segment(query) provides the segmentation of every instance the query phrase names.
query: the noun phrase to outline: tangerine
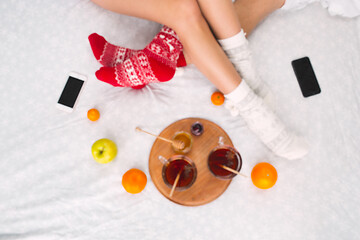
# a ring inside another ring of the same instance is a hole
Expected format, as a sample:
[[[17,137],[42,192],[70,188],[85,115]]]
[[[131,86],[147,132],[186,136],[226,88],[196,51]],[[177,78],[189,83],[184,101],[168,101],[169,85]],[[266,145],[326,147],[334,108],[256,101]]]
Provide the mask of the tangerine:
[[[88,119],[92,121],[96,121],[100,118],[100,114],[98,110],[94,108],[89,110],[88,109],[87,115]]]
[[[122,178],[122,184],[125,190],[130,193],[135,194],[140,193],[145,187],[147,183],[147,179],[146,174],[142,171],[138,169],[134,168],[132,168],[125,173]]]
[[[270,164],[265,162],[261,162],[254,166],[251,173],[251,177],[253,184],[257,187],[261,189],[266,189],[270,188],[275,185],[275,184],[277,180],[277,172],[275,168]]]
[[[220,92],[216,91],[218,92],[214,92],[211,96],[211,100],[214,105],[218,105],[218,106],[223,104],[225,100],[225,99],[224,95]]]

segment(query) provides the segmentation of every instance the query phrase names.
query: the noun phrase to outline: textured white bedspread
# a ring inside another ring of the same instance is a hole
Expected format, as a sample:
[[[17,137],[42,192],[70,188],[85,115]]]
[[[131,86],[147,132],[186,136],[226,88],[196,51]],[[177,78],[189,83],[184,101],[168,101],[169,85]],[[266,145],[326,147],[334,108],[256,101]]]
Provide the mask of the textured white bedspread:
[[[106,239],[303,239],[360,239],[359,221],[360,177],[360,100],[359,96],[360,88],[360,20],[333,17],[317,3],[296,12],[276,12],[263,22],[249,38],[259,73],[268,84],[276,97],[276,111],[289,127],[306,138],[311,145],[311,152],[301,160],[289,161],[273,156],[247,128],[242,119],[231,117],[226,109],[212,105],[209,97],[216,88],[193,66],[188,66],[183,74],[166,83],[153,84],[141,90],[115,88],[97,80],[93,73],[101,66],[93,57],[87,38],[89,34],[96,32],[104,36],[112,43],[138,49],[143,48],[155,35],[160,28],[159,24],[105,11],[86,0],[30,1],[0,1],[0,92],[0,140],[0,240],[23,239],[68,239],[95,240]],[[243,158],[243,173],[250,175],[253,165],[262,161],[270,162],[278,170],[278,181],[273,188],[266,190],[257,189],[250,180],[238,177],[233,180],[226,192],[213,202],[199,207],[184,207],[170,201],[160,194],[152,182],[148,168],[148,157],[154,138],[134,131],[136,125],[158,134],[172,122],[187,117],[202,117],[217,123],[229,134]],[[69,71],[76,71],[88,76],[88,81],[75,111],[70,114],[58,110],[55,106]],[[291,66],[291,60],[309,55],[323,92],[313,97],[303,98]],[[92,158],[90,149],[93,142],[104,137],[116,141],[119,152],[115,160],[107,165],[97,164]],[[142,193],[135,195],[128,194],[121,185],[122,175],[131,168],[140,168],[148,176],[148,184]],[[92,123],[86,117],[87,110],[94,107],[101,111],[100,121]]]

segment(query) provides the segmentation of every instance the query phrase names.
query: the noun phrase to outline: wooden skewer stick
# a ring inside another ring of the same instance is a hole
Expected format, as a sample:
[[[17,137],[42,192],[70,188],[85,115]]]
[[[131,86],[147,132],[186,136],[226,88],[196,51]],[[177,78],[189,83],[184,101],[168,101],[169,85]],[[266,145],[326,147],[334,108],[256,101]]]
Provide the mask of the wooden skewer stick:
[[[169,196],[171,197],[169,198],[171,198],[177,185],[180,178],[180,176],[182,172],[182,170],[180,170],[177,175],[176,177],[173,185]]]
[[[152,133],[146,131],[138,127],[136,127],[136,130],[139,131],[146,133],[155,137],[159,139],[170,143],[174,145],[173,146],[177,149],[181,150],[185,148],[185,143],[183,141],[177,140],[172,140],[161,137]]]
[[[235,174],[240,175],[244,177],[249,177],[245,175],[229,167],[222,165],[218,165],[221,167],[226,170]]]

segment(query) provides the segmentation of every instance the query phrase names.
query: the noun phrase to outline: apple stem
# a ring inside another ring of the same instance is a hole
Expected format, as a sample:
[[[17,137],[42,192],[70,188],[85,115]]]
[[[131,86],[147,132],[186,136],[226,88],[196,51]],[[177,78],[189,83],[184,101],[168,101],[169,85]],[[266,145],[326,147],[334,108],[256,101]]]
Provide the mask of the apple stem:
[[[100,149],[100,153],[101,155],[104,151],[104,147],[102,147],[101,151]]]

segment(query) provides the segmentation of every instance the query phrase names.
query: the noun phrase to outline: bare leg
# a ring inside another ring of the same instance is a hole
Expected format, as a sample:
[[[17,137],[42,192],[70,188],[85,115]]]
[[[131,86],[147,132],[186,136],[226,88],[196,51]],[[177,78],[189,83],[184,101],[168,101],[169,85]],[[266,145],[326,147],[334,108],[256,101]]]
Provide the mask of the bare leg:
[[[198,4],[196,0],[130,0],[119,0],[115,1],[111,0],[94,0],[92,1],[104,8],[118,13],[141,18],[157,22],[168,26],[175,30],[179,37],[189,58],[194,65],[221,91],[225,94],[230,92],[241,82],[241,78],[220,46],[219,46],[202,14]]]
[[[219,39],[229,38],[229,37],[233,36],[241,31],[241,27],[238,15],[231,0],[198,0],[201,10],[206,19],[210,26],[216,38]]]
[[[261,86],[260,82],[254,82],[256,70],[248,64],[244,65],[242,62],[247,61],[246,56],[249,51],[247,49],[247,41],[244,34],[241,30],[240,22],[238,18],[233,4],[231,0],[198,0],[202,12],[212,29],[216,37],[221,39],[219,42],[237,69],[243,70],[246,66],[247,70],[241,73],[244,78],[240,84],[231,92],[225,95],[228,107],[230,107],[232,113],[236,114],[240,114],[247,124],[250,129],[262,140],[265,145],[278,155],[290,159],[295,159],[300,158],[306,154],[308,150],[305,142],[287,130],[285,126],[277,116],[267,107],[262,98],[258,97],[251,88],[247,85],[247,81],[258,84],[257,89]],[[249,70],[253,70],[254,74],[249,74]],[[223,12],[226,14],[218,14]]]
[[[243,30],[249,35],[259,23],[263,20],[270,14],[276,10],[282,7],[286,0],[237,0],[234,4],[238,18],[241,23]]]
[[[212,29],[215,36],[219,39],[223,39],[234,35],[240,31],[240,29],[236,30],[241,22],[241,27],[247,35],[248,37],[258,24],[262,21],[270,14],[276,10],[282,7],[286,0],[238,0],[233,4],[236,9],[229,10],[231,4],[227,3],[224,7],[220,4],[221,11],[212,5],[209,1],[202,1],[204,0],[198,2],[203,5],[202,10],[205,15],[209,16],[210,14],[218,16],[220,21],[210,20],[212,19],[207,19]],[[187,52],[185,50],[185,56],[188,64],[191,64],[191,59],[187,56]],[[227,15],[230,11],[230,16]],[[209,5],[211,6],[206,6],[205,4]],[[224,11],[226,8],[228,11]],[[236,15],[234,15],[234,10]]]
[[[273,151],[278,155],[289,159],[293,159],[301,157],[307,153],[306,145],[301,142],[297,137],[287,131],[282,123],[278,119],[275,114],[266,107],[263,102],[249,87],[242,79],[214,37],[208,25],[208,21],[217,37],[226,37],[236,33],[241,28],[239,23],[236,19],[236,14],[230,1],[218,0],[212,0],[207,6],[204,0],[130,0],[92,0],[96,3],[103,7],[116,12],[150,20],[164,24],[170,27],[176,31],[188,55],[200,71],[221,91],[225,94],[227,99],[232,102],[234,106],[248,124],[249,128]],[[220,8],[224,11],[224,19],[219,19],[218,13]],[[225,24],[229,24],[230,28]],[[228,30],[221,30],[228,28]]]
[[[234,3],[228,0],[224,2],[224,1],[213,0],[211,1],[198,0],[202,11],[204,14],[216,37],[219,39],[227,38],[234,35],[240,31],[239,27],[241,22],[241,26],[247,34],[250,34],[256,26],[270,14],[276,10],[282,7],[286,0],[238,0]]]

